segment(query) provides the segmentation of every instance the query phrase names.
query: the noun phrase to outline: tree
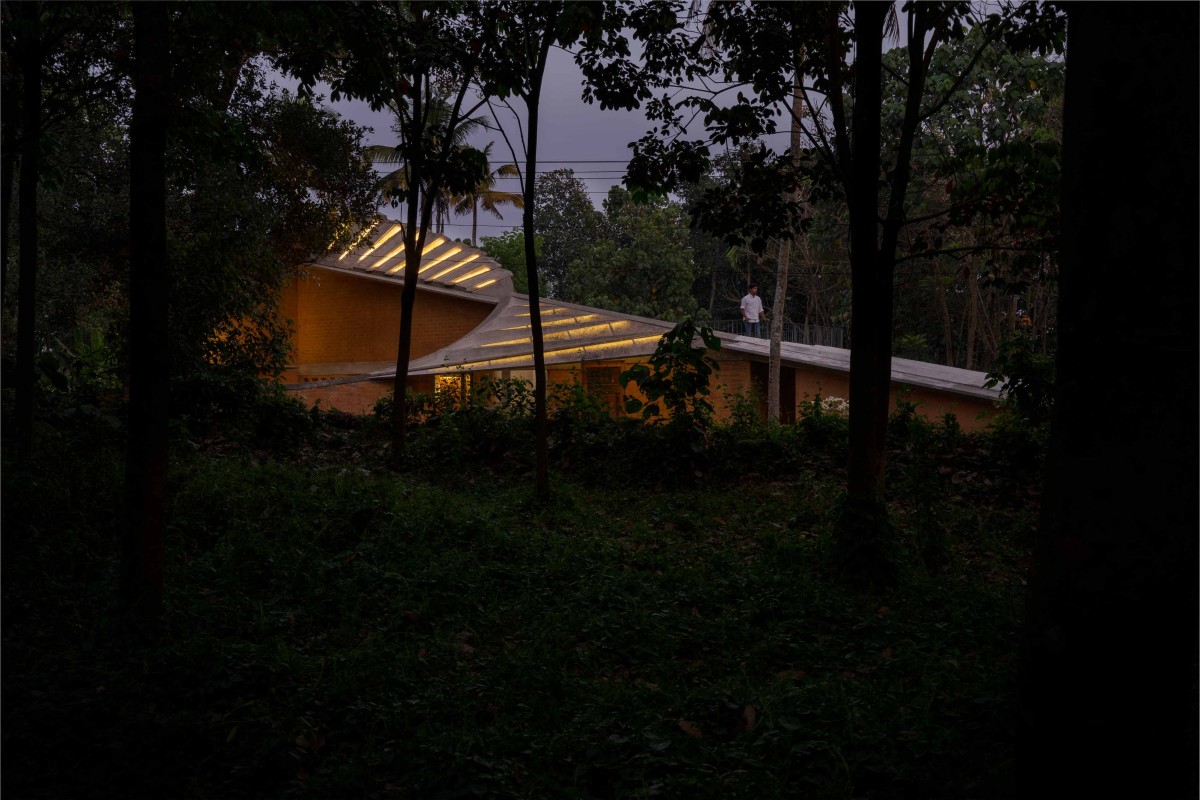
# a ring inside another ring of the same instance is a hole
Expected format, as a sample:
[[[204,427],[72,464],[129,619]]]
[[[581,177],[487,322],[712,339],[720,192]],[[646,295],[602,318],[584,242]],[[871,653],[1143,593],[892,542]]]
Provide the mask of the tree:
[[[914,4],[908,7],[901,79],[906,89],[901,120],[894,142],[884,149],[882,134],[883,35],[892,4],[857,2],[848,8],[831,4],[712,4],[698,46],[680,46],[675,32],[647,42],[651,72],[668,75],[667,84],[715,71],[726,79],[719,90],[699,90],[680,99],[664,98],[649,105],[652,115],[666,124],[637,143],[627,179],[644,191],[666,191],[682,179],[695,179],[709,161],[709,142],[681,138],[687,119],[702,115],[709,141],[718,144],[755,142],[740,163],[739,183],[709,196],[696,213],[701,224],[761,254],[772,237],[790,236],[803,227],[803,206],[788,199],[806,173],[812,179],[816,196],[832,194],[844,199],[848,213],[852,309],[850,392],[851,407],[846,499],[838,526],[836,555],[848,578],[869,583],[890,584],[899,575],[884,501],[884,448],[890,396],[894,279],[901,233],[910,218],[909,196],[915,137],[922,123],[942,110],[957,83],[927,95],[928,65],[941,43],[962,37],[971,24],[984,25],[989,33],[981,48],[1011,28],[1015,19],[1043,21],[1037,6],[1027,5],[979,18],[968,3]],[[810,79],[804,95],[817,111],[801,123],[807,140],[815,143],[797,171],[792,158],[771,151],[760,139],[776,130],[777,107],[791,96],[796,71]],[[736,103],[721,103],[719,94],[741,86],[754,94],[738,92]]]
[[[945,112],[929,119],[918,131],[914,155],[910,221],[901,239],[897,275],[897,356],[904,341],[926,358],[970,369],[986,368],[998,354],[1001,344],[1018,333],[1035,337],[1044,353],[1053,350],[1056,245],[1060,172],[1062,64],[1058,58],[1022,49],[1002,39],[981,50],[980,43],[991,34],[982,26],[974,26],[961,41],[949,41],[933,55],[928,81],[932,87],[948,87],[970,72],[946,102]],[[899,126],[906,87],[895,77],[894,54],[885,54],[884,129]]]
[[[780,384],[781,348],[793,239],[785,236],[779,243],[776,264],[776,284],[770,324],[770,342],[768,376],[767,419],[773,421],[780,420]],[[789,155],[795,168],[799,166],[802,146],[800,119],[803,109],[802,84],[800,70],[796,67],[793,76],[793,89],[790,106],[791,118]],[[787,201],[794,204],[799,200],[800,187],[796,187]]]
[[[584,184],[571,169],[561,168],[545,173],[537,178],[537,206],[534,217],[535,231],[542,238],[544,252],[540,269],[545,276],[549,296],[567,300],[574,294],[569,275],[571,263],[581,258],[593,243],[605,237],[603,215],[595,209],[588,195]]]
[[[514,229],[495,237],[483,237],[480,247],[486,253],[493,258],[512,274],[513,286],[516,291],[526,294],[528,285],[527,266],[525,260],[524,230]],[[535,252],[540,256],[542,252],[542,240],[539,236],[535,241]],[[544,275],[539,275],[543,282],[540,288],[540,293],[545,295]]]
[[[288,362],[289,333],[278,309],[279,291],[301,265],[349,242],[350,232],[376,215],[374,176],[360,149],[364,131],[305,99],[269,94],[256,69],[246,66],[223,114],[197,99],[193,109],[208,111],[204,119],[173,137],[171,147],[171,236],[173,403],[177,413],[199,420],[217,413],[235,414],[261,390],[262,376],[275,377]]]
[[[661,200],[635,204],[629,191],[613,186],[605,203],[605,236],[594,243],[569,265],[566,284],[571,289],[563,299],[638,315],[676,321],[696,315],[698,306],[691,292],[695,277],[695,261],[689,245],[689,222],[687,216],[677,204]]]
[[[162,4],[139,4],[134,7],[135,66],[134,79],[135,96],[130,133],[130,228],[139,232],[131,241],[130,272],[130,384],[129,442],[126,469],[127,519],[122,551],[121,596],[126,611],[146,625],[154,625],[162,609],[169,408],[169,280],[167,271],[166,166],[167,137],[173,93],[172,80],[170,7]]]
[[[543,502],[549,499],[549,471],[545,360],[540,307],[540,276],[536,243],[537,182],[536,177],[540,97],[550,50],[553,46],[568,47],[581,39],[591,48],[629,47],[622,34],[624,17],[599,4],[555,2],[530,3],[510,2],[496,5],[494,17],[499,21],[495,34],[499,56],[484,72],[484,93],[502,100],[512,96],[519,97],[525,104],[525,175],[522,184],[524,199],[524,232],[535,377],[534,394],[535,430],[535,492]]]
[[[406,167],[403,193],[392,200],[405,206],[403,282],[392,417],[392,467],[400,469],[406,437],[408,371],[411,353],[413,317],[421,258],[437,205],[447,193],[465,195],[487,177],[487,165],[483,153],[456,140],[455,133],[485,101],[467,101],[468,88],[478,84],[478,70],[502,57],[498,37],[484,34],[494,27],[489,6],[443,3],[347,4],[321,4],[317,10],[330,24],[320,29],[328,41],[305,52],[290,52],[278,63],[299,78],[306,92],[321,78],[331,82],[333,99],[345,96],[366,99],[375,111],[386,106],[398,114],[395,130],[400,137],[395,158]]]
[[[45,59],[45,44],[41,31],[41,7],[39,3],[31,2],[21,6],[21,27],[27,29],[19,47],[19,59],[23,76],[21,162],[19,190],[19,275],[17,377],[15,410],[19,460],[25,464],[32,456],[36,343],[36,288],[38,249],[37,220],[37,191],[42,129],[42,72]]]
[[[498,219],[503,219],[498,207],[507,204],[519,209],[523,207],[524,201],[523,194],[495,189],[497,181],[502,178],[516,178],[521,175],[517,165],[509,163],[503,164],[494,170],[490,169],[491,151],[494,143],[489,142],[483,149],[483,153],[488,162],[487,176],[471,190],[456,200],[454,207],[456,215],[470,213],[472,221],[471,244],[478,247],[477,228],[477,218],[480,207]]]
[[[1041,519],[1037,532],[1020,667],[1019,794],[1196,797],[1197,791],[1197,530],[1198,428],[1200,337],[1196,306],[1200,283],[1195,222],[1200,214],[1200,114],[1196,43],[1200,34],[1200,17],[1196,4],[1117,5],[1067,4],[1069,42],[1064,119],[1061,276],[1056,388]],[[1126,133],[1109,120],[1112,107],[1136,109],[1139,121],[1138,158],[1123,163],[1111,157],[1127,145]],[[1113,315],[1126,308],[1146,309],[1127,326],[1112,325]]]
[[[364,149],[368,158],[375,163],[400,165],[395,169],[378,180],[379,194],[384,201],[399,205],[405,202],[411,173],[410,165],[405,162],[402,147],[371,145]],[[433,98],[424,134],[428,139],[423,148],[429,152],[436,152],[446,129],[446,119],[451,113],[449,98],[437,96]],[[444,232],[444,225],[454,207],[461,201],[463,197],[454,197],[446,187],[439,187],[427,184],[420,189],[431,198],[433,203],[435,231],[440,234]],[[450,134],[451,149],[461,150],[465,148],[470,137],[486,123],[483,117],[462,119]],[[393,100],[387,103],[397,121],[394,131],[403,137],[402,129],[404,112]]]

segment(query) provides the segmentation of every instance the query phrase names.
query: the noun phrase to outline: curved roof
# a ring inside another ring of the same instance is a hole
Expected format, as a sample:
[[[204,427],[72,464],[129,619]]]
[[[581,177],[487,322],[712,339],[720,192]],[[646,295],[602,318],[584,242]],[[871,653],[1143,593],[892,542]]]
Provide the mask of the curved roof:
[[[480,370],[533,368],[529,296],[512,292],[512,274],[477,248],[430,233],[418,275],[421,287],[430,291],[473,294],[479,301],[496,304],[492,312],[470,333],[442,349],[410,362],[409,374],[414,376]],[[550,366],[588,361],[641,357],[652,355],[662,335],[673,328],[673,323],[544,298],[540,302],[546,365]],[[404,251],[401,223],[384,218],[361,246],[341,254],[314,262],[314,266],[403,283]],[[986,373],[893,357],[892,381],[990,400],[999,399],[999,390],[984,387]],[[849,372],[850,350],[783,342],[780,355],[785,366]],[[719,332],[723,355],[735,354],[759,361],[769,358],[769,341]],[[396,370],[392,367],[364,374],[365,379],[393,378]]]
[[[427,289],[463,291],[483,297],[501,298],[511,293],[511,274],[483,252],[468,245],[431,232],[422,251],[418,279]],[[403,283],[406,255],[402,223],[386,218],[378,223],[362,244],[335,256],[328,256],[311,263],[315,266],[366,274]]]

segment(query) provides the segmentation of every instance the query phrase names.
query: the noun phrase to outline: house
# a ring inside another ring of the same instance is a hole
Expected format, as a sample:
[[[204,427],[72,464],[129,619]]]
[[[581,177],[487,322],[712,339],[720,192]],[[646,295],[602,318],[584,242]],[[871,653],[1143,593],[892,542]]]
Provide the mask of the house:
[[[282,293],[281,312],[293,322],[293,361],[282,376],[287,391],[313,404],[366,414],[390,390],[394,381],[405,256],[401,223],[385,218],[360,247],[316,261]],[[422,392],[460,386],[486,375],[534,381],[529,296],[513,292],[512,275],[481,251],[432,233],[422,254],[414,313],[409,387]],[[616,415],[622,412],[618,375],[633,364],[648,358],[672,323],[543,298],[540,304],[548,383],[581,382],[593,395],[607,399]],[[965,430],[983,427],[994,410],[998,391],[984,387],[985,373],[903,359],[892,359],[893,406],[900,395],[917,404],[920,413],[933,420],[953,412]],[[798,402],[818,396],[848,398],[849,350],[784,342],[781,355],[781,414],[784,422],[795,421]],[[732,398],[757,390],[757,397],[765,396],[770,342],[721,332],[720,366],[711,398],[718,417],[729,411]]]

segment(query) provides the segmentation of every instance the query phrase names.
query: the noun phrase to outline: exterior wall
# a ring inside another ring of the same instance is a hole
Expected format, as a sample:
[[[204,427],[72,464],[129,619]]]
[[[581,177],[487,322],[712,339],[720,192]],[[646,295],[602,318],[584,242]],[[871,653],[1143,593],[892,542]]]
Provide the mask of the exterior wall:
[[[398,347],[402,286],[318,269],[306,276],[300,277],[282,291],[280,313],[292,322],[293,361],[280,377],[283,383],[295,386],[287,391],[313,405],[356,413],[371,413],[376,401],[390,391],[392,381],[360,381],[350,382],[331,380],[364,373],[371,362],[395,363]],[[493,310],[491,303],[418,290],[414,307],[411,359],[419,358],[457,341],[478,326]],[[421,392],[433,391],[433,377],[423,376],[410,379],[408,387]]]
[[[897,398],[903,397],[917,405],[919,414],[932,422],[940,421],[946,413],[953,412],[964,432],[978,430],[988,425],[995,408],[990,402],[894,384],[890,409],[895,410]],[[334,408],[352,413],[370,414],[377,400],[387,394],[392,385],[390,381],[322,381],[288,390],[312,406],[319,401],[322,408]],[[718,420],[724,420],[731,414],[738,395],[752,393],[765,419],[765,391],[756,361],[727,359],[722,361],[710,399]],[[548,385],[582,382],[595,396],[608,404],[614,416],[623,414],[620,387],[611,383],[612,369],[618,374],[633,364],[636,360],[589,363],[585,366],[555,367],[548,370]],[[792,371],[795,387],[795,403],[782,403],[781,414],[786,422],[795,420],[799,403],[812,400],[815,396],[848,398],[848,379],[840,374],[817,370],[808,371],[793,367]],[[410,378],[409,387],[415,391],[429,394],[434,388],[434,379],[431,375]],[[508,376],[532,381],[532,370],[524,371]],[[476,373],[477,377],[488,375],[498,378],[506,376],[499,371],[490,373]],[[631,385],[628,394],[637,395],[636,389]],[[606,373],[593,372],[606,369]]]
[[[917,405],[919,414],[931,422],[940,421],[946,413],[954,413],[963,431],[976,431],[988,426],[995,411],[992,401],[939,392],[934,390],[893,383],[889,410],[894,411],[899,397],[904,397]],[[721,419],[731,413],[737,394],[755,394],[762,417],[766,414],[766,363],[748,360],[721,358],[712,400],[717,417]],[[796,405],[816,397],[849,399],[849,375],[837,372],[796,367],[782,370],[784,378],[790,370],[794,383],[794,404],[787,402],[786,386],[781,393],[781,405],[791,406],[781,408],[781,415],[785,421],[796,419]]]
[[[298,279],[285,289],[281,300],[282,312],[295,323],[293,364],[299,376],[318,377],[335,377],[337,373],[322,375],[305,368],[310,365],[394,361],[397,354],[400,321],[401,285],[319,270]],[[494,308],[490,303],[418,290],[414,308],[411,359],[419,358],[462,338],[481,323]]]
[[[893,383],[890,407],[894,412],[897,399],[902,396],[917,405],[917,412],[931,422],[938,422],[948,413],[953,413],[961,429],[968,432],[980,430],[991,424],[992,418],[996,413],[995,405],[990,401],[962,396],[950,395],[916,387],[908,387]]]
[[[298,397],[311,407],[317,405],[326,410],[335,409],[354,414],[371,414],[377,401],[388,394],[394,384],[390,380],[328,381],[305,384],[288,390],[289,395]],[[408,380],[408,387],[414,391],[428,393],[433,390],[433,376],[417,376]]]
[[[281,313],[294,321],[294,362],[282,376],[283,382],[297,386],[289,391],[309,403],[356,413],[370,413],[376,401],[390,390],[391,381],[349,381],[329,380],[363,373],[365,362],[394,362],[396,356],[401,286],[334,272],[316,271],[285,288],[281,301]],[[494,308],[490,303],[418,290],[414,317],[412,358],[421,357],[457,341],[478,326]],[[727,419],[741,396],[753,396],[763,418],[766,412],[766,363],[721,353],[710,397],[717,419]],[[991,402],[893,384],[892,410],[901,395],[918,404],[918,413],[930,420],[939,420],[948,412],[953,412],[964,431],[985,427],[993,410]],[[849,398],[849,380],[846,374],[830,370],[797,367],[783,369],[783,378],[792,380],[781,391],[781,416],[785,422],[795,421],[798,404],[817,396]],[[548,369],[548,384],[583,382],[593,394],[607,403],[614,415],[624,414],[617,375],[642,358],[555,366]],[[434,380],[430,375],[411,379],[409,385],[414,391],[433,392]],[[532,381],[531,369],[518,376]]]

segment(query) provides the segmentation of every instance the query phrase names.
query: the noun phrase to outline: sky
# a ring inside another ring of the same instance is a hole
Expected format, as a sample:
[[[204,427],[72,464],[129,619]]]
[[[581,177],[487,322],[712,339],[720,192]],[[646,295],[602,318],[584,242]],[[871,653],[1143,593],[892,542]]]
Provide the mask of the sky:
[[[590,197],[598,209],[612,185],[619,185],[631,152],[628,145],[646,133],[652,126],[640,111],[601,110],[598,104],[589,105],[582,100],[582,74],[569,53],[556,48],[550,54],[540,107],[538,170],[542,172],[565,167],[573,169],[586,185]],[[365,137],[366,144],[395,145],[397,136],[391,131],[392,117],[388,112],[374,112],[362,101],[332,102],[325,103],[348,119],[374,130]],[[510,207],[502,207],[503,220],[481,211],[478,223],[478,237],[496,236],[521,225],[521,210]],[[493,168],[513,158],[499,132],[483,130],[471,139],[479,147],[493,141]],[[446,228],[446,234],[458,240],[471,237],[471,221],[468,217],[454,220]],[[501,110],[500,119],[521,157],[521,146],[512,116]],[[498,181],[497,189],[520,192],[519,183],[513,179]],[[384,206],[381,210],[387,216],[399,219],[403,210]],[[517,101],[512,106],[524,117],[524,105]],[[517,165],[524,171],[523,161]]]

